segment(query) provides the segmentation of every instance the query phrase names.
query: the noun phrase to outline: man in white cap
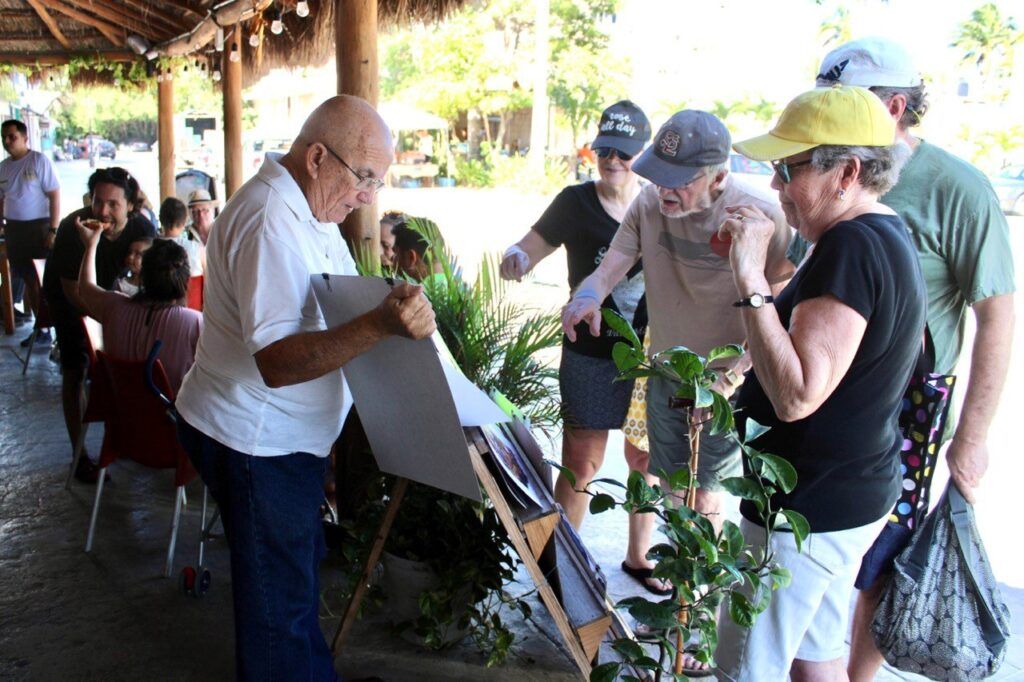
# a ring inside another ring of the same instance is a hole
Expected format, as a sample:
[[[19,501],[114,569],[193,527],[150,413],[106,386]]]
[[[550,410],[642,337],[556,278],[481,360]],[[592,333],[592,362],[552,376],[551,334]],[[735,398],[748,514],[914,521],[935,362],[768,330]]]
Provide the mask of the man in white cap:
[[[1008,369],[1014,322],[1014,271],[1007,223],[987,178],[970,164],[911,134],[910,129],[919,125],[928,107],[923,80],[908,52],[896,42],[872,36],[847,43],[827,54],[822,63],[817,81],[819,86],[838,84],[868,87],[884,101],[897,124],[897,140],[913,150],[897,184],[881,201],[896,211],[909,227],[926,282],[928,298],[927,325],[935,347],[935,373],[950,374],[955,369],[964,340],[964,325],[967,306],[972,308],[978,326],[971,355],[971,370],[958,426],[951,416],[945,438],[954,433],[945,454],[953,482],[971,503],[988,463],[986,440]],[[857,584],[860,591],[855,617],[848,673],[851,681],[872,680],[883,661],[868,627],[892,569],[892,559],[906,543],[885,542],[885,532],[865,558]],[[795,241],[789,256],[798,261],[805,245]]]
[[[191,192],[188,199],[188,207],[192,222],[190,227],[205,247],[215,218],[215,210],[217,203],[207,190],[198,189]]]
[[[733,206],[753,203],[777,223],[768,254],[765,276],[777,294],[794,270],[785,255],[792,233],[775,198],[728,175],[731,136],[722,122],[710,113],[686,109],[673,115],[659,130],[652,144],[633,162],[632,171],[650,182],[630,205],[599,267],[581,283],[563,312],[562,327],[570,341],[576,341],[578,323],[588,323],[591,335],[600,335],[601,305],[612,289],[642,257],[645,272],[652,355],[681,344],[706,357],[712,347],[744,341],[745,333],[739,305],[750,305],[750,299],[737,303],[729,259],[729,243],[720,240],[717,232]],[[688,466],[689,453],[688,426],[682,411],[668,406],[676,387],[656,375],[648,382],[647,417],[651,473],[670,473]],[[696,510],[708,516],[717,529],[721,527],[722,479],[741,474],[740,452],[733,441],[704,433],[701,441]],[[736,390],[750,365],[746,357],[714,364],[724,372],[714,388],[728,397]],[[687,665],[690,674],[704,671],[702,664],[692,660]]]

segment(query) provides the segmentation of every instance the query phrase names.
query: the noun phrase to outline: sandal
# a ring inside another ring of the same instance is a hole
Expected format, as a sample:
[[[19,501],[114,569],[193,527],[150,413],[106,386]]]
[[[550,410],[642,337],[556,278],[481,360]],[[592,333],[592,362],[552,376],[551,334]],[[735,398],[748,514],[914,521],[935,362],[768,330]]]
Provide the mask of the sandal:
[[[648,582],[648,580],[654,579],[652,568],[640,568],[629,566],[624,560],[621,564],[622,571],[637,581],[650,593],[660,596],[668,596],[673,594],[674,590],[672,587],[662,588],[656,587]]]

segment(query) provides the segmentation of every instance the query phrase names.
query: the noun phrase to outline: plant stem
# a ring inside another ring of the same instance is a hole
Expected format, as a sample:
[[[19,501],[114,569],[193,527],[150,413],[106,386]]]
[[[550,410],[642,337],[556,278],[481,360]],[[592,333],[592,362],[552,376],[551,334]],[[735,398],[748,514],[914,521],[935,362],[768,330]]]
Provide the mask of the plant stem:
[[[700,434],[703,427],[702,423],[694,423],[692,419],[692,409],[686,408],[685,413],[689,427],[689,441],[691,453],[689,464],[690,470],[690,479],[687,491],[686,505],[691,509],[695,509],[696,503],[696,482],[699,463],[699,454]],[[678,622],[680,627],[676,634],[676,651],[674,673],[681,676],[683,667],[684,647],[685,643],[683,638],[688,618],[688,613],[685,607],[687,598],[684,592],[683,586],[679,586],[679,603]]]

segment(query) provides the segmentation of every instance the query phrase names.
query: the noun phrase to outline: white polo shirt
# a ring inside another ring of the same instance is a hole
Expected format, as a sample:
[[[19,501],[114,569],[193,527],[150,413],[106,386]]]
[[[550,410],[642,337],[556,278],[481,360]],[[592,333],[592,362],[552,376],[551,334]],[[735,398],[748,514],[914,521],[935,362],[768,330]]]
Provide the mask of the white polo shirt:
[[[48,156],[31,149],[24,157],[16,160],[10,157],[0,161],[0,197],[4,203],[3,207],[4,219],[23,221],[36,220],[49,217],[50,211],[49,200],[45,193],[60,189],[53,165]]]
[[[356,274],[355,264],[337,226],[316,221],[297,183],[278,162],[280,154],[269,154],[259,172],[233,195],[214,224],[208,241],[204,296],[204,328],[198,344],[195,363],[185,378],[177,399],[177,409],[189,424],[206,435],[239,452],[259,456],[277,456],[301,451],[325,457],[339,433],[351,402],[341,369],[311,381],[275,389],[265,386],[252,355],[279,340],[297,333],[327,329],[309,282],[312,274]]]

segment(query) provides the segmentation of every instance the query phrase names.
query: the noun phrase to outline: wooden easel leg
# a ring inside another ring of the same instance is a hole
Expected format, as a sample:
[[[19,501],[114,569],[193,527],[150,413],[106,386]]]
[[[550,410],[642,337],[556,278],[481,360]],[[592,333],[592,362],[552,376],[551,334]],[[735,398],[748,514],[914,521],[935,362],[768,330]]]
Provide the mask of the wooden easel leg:
[[[390,500],[379,528],[375,537],[365,566],[334,637],[332,651],[334,658],[339,655],[345,640],[355,620],[368,586],[371,575],[377,564],[402,500],[408,486],[409,480],[405,478],[398,478],[391,491]]]
[[[474,469],[480,482],[484,488],[516,551],[532,579],[564,642],[580,672],[583,679],[588,679],[592,668],[590,658],[586,654],[579,638],[573,629],[563,608],[547,579],[538,565],[526,537],[520,530],[499,486],[475,446],[470,445],[469,452]]]

